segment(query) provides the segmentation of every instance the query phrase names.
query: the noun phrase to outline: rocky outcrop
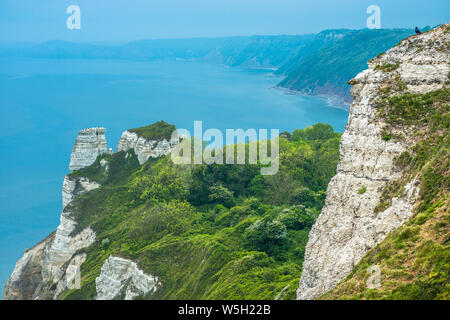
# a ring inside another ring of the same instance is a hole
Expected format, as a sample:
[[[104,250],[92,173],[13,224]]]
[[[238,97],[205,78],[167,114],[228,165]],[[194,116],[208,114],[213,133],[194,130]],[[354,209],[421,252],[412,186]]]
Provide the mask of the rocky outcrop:
[[[84,193],[96,189],[101,185],[84,177],[71,178],[69,174],[64,178],[62,196],[63,209],[73,200],[77,197]]]
[[[90,165],[95,162],[98,156],[102,154],[107,153],[107,144],[105,136],[106,129],[101,127],[97,127],[95,128],[90,128],[79,131],[75,144],[72,151],[69,168],[72,171],[81,169]]]
[[[178,143],[178,139],[167,140],[165,139],[159,140],[155,140],[147,139],[133,132],[126,130],[122,135],[119,141],[117,151],[127,151],[133,149],[138,158],[138,160],[141,165],[146,162],[150,158],[156,158],[170,153],[174,145]]]
[[[410,148],[415,142],[408,133],[408,128],[404,128],[405,139],[385,141],[381,135],[386,124],[377,114],[380,91],[387,83],[405,83],[409,92],[423,94],[443,87],[447,82],[450,69],[447,46],[450,40],[450,36],[445,25],[429,32],[407,38],[397,46],[369,62],[369,69],[362,72],[353,80],[352,96],[353,100],[347,125],[341,140],[340,150],[341,156],[336,175],[329,183],[325,205],[310,233],[303,266],[303,271],[297,295],[297,299],[314,299],[334,287],[351,272],[353,268],[369,250],[382,241],[387,235],[410,219],[419,193],[419,183],[415,178],[408,182],[402,195],[392,200],[392,206],[384,211],[376,213],[375,208],[379,202],[383,188],[389,183],[402,177],[403,172],[396,167],[393,162],[394,158]]]
[[[69,271],[70,264],[66,267],[66,263],[70,261],[75,253],[79,250],[90,246],[95,240],[95,232],[89,227],[83,230],[75,236],[71,234],[74,231],[77,224],[71,216],[72,212],[64,210],[61,216],[61,221],[55,234],[55,239],[45,247],[42,259],[42,278],[43,284],[52,283],[58,284]],[[41,298],[40,290],[36,290],[35,297],[37,299]],[[54,293],[52,298],[56,298],[56,293]],[[47,299],[47,295],[41,297]]]
[[[96,280],[97,300],[109,300],[120,299],[131,300],[136,297],[155,292],[160,285],[157,277],[145,274],[143,271],[139,270],[137,264],[129,260],[118,257],[110,256],[104,263],[101,269],[101,274]]]
[[[72,258],[69,263],[66,269],[63,277],[57,282],[57,286],[54,295],[55,300],[61,293],[67,289],[79,288],[81,284],[81,266],[85,261],[88,255],[84,254],[79,254]]]
[[[17,261],[15,268],[12,274],[5,285],[4,298],[6,300],[32,300],[38,286],[42,284],[42,259],[45,247],[54,240],[54,232],[45,239],[30,249],[26,251],[21,259]]]
[[[44,240],[32,248],[26,251],[23,257],[17,262],[14,270],[5,287],[4,297],[9,300],[54,299],[59,294],[66,289],[73,279],[75,266],[80,267],[85,258],[76,257],[72,258],[77,251],[83,248],[90,246],[95,240],[95,233],[89,227],[74,236],[72,233],[75,229],[77,224],[74,218],[75,213],[67,209],[68,204],[77,197],[86,192],[99,187],[100,185],[85,178],[79,178],[71,179],[70,176],[66,176],[63,185],[63,210],[57,230]],[[57,283],[56,290],[52,285]]]

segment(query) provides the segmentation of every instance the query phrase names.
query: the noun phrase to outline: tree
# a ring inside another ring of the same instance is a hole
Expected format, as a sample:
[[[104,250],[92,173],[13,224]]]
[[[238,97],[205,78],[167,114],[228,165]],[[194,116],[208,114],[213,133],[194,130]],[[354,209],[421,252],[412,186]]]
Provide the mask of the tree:
[[[315,217],[310,214],[306,209],[304,205],[298,205],[294,206],[282,213],[279,219],[288,229],[297,230],[310,229],[315,221]]]
[[[232,192],[228,189],[227,188],[220,185],[214,185],[209,188],[209,195],[208,197],[210,202],[215,203],[219,203],[229,208],[233,206],[234,205],[234,201],[233,192]]]
[[[162,161],[154,166],[147,175],[137,175],[130,183],[129,191],[135,194],[139,200],[150,201],[154,203],[163,202],[167,202],[171,200],[185,200],[188,196],[188,188],[176,168],[167,161]]]
[[[336,135],[332,126],[328,124],[322,123],[318,123],[308,127],[303,130],[299,129],[294,130],[292,137],[292,141],[306,140],[310,141],[317,140],[326,140],[335,137]]]
[[[250,249],[255,249],[261,251],[269,251],[272,246],[282,245],[286,239],[287,231],[286,226],[281,222],[277,220],[271,221],[269,216],[267,216],[262,219],[257,221],[248,227],[245,232],[245,237],[247,245]]]

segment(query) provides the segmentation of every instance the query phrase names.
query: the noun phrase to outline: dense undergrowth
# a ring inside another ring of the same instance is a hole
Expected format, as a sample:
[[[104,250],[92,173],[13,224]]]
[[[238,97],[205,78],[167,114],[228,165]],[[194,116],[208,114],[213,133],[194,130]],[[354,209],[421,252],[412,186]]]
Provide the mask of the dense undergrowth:
[[[323,205],[327,184],[335,172],[339,156],[339,134],[334,132],[330,125],[318,124],[303,130],[297,130],[280,138],[280,170],[275,176],[261,176],[260,165],[174,165],[169,156],[149,160],[140,167],[132,151],[100,156],[92,166],[71,174],[75,176],[85,176],[102,184],[101,188],[88,192],[73,202],[68,208],[78,222],[76,233],[89,225],[97,233],[96,243],[81,251],[87,253],[87,261],[81,266],[82,288],[67,291],[59,298],[72,299],[92,299],[96,296],[95,281],[106,258],[111,255],[132,259],[147,273],[158,276],[163,285],[152,295],[140,298],[154,299],[294,299],[309,231]],[[107,160],[108,169],[101,165],[101,160]]]

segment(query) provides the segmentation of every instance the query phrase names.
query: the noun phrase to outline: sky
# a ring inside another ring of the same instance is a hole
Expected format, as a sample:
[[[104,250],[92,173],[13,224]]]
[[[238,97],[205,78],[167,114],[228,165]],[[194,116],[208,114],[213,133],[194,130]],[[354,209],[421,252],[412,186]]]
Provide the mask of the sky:
[[[369,16],[366,12],[368,6],[373,5],[380,7],[382,28],[412,28],[416,26],[436,25],[450,21],[450,1],[445,0],[283,0],[0,0],[0,42],[41,42],[51,40],[59,40],[87,42],[123,42],[142,39],[210,37],[244,35],[300,34],[315,33],[325,29],[338,28],[360,29],[366,27],[366,21]],[[65,12],[70,5],[78,5],[81,11],[80,29],[69,30],[66,25],[66,21],[70,15]]]

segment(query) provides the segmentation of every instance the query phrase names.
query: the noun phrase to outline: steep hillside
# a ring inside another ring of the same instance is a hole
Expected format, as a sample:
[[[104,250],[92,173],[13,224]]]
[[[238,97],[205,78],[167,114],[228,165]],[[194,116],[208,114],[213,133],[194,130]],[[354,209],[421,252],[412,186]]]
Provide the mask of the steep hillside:
[[[313,299],[338,286],[323,298],[370,298],[437,299],[448,298],[449,246],[449,232],[448,217],[450,110],[449,88],[450,56],[450,25],[444,25],[425,33],[409,37],[393,48],[369,62],[369,68],[351,80],[353,101],[347,126],[341,141],[341,156],[337,173],[328,186],[326,204],[310,233],[298,293],[298,299]],[[381,271],[381,289],[369,289],[366,281],[374,270],[368,267],[374,267]]]
[[[330,125],[318,124],[303,130],[296,130],[280,139],[280,170],[276,176],[261,176],[260,165],[174,165],[168,154],[172,145],[165,129],[172,127],[162,121],[150,126],[124,131],[117,153],[100,155],[87,166],[74,171],[65,177],[63,188],[63,210],[57,231],[29,250],[19,261],[5,288],[5,299],[289,299],[295,298],[296,283],[299,279],[308,232],[323,205],[324,189],[337,168],[339,136]],[[84,155],[88,149],[96,155],[97,149],[96,129],[80,131],[83,142],[92,141],[92,146],[83,145]],[[81,287],[72,286],[78,275]]]
[[[346,29],[333,29],[329,30],[325,30],[315,35],[312,39],[302,46],[300,48],[296,56],[280,66],[280,68],[275,71],[275,74],[280,75],[284,75],[286,76],[293,72],[298,68],[302,61],[309,57],[321,49],[335,45],[337,43],[343,39],[345,35],[352,32],[352,30]]]
[[[413,34],[414,30],[369,30],[344,30],[340,32],[320,33],[312,42],[301,49],[296,62],[291,60],[287,65],[281,67],[280,71],[286,75],[285,79],[277,85],[293,91],[298,91],[305,94],[337,96],[346,102],[351,102],[350,87],[347,82],[367,67],[367,61],[390,48],[409,35]]]
[[[307,43],[312,39],[313,35],[297,35],[295,36],[282,35],[278,36],[263,36],[241,37],[230,38],[221,45],[201,59],[205,61],[220,63],[232,66],[239,66],[247,68],[271,68],[275,69],[286,63],[296,55],[300,47]]]

